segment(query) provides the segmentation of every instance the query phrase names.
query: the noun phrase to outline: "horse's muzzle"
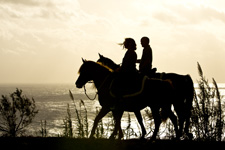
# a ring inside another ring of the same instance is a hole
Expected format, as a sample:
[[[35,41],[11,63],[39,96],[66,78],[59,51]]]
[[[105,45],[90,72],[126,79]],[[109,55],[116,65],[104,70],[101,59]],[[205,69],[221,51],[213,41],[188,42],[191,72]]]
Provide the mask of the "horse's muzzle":
[[[75,83],[76,87],[78,88],[82,88],[82,85]]]

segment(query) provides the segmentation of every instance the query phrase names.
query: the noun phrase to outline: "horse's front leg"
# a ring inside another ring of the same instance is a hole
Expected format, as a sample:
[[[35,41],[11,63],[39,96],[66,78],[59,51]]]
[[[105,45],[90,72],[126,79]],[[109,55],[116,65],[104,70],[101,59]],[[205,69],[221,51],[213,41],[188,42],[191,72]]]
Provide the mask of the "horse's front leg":
[[[121,125],[120,123],[119,130],[119,139],[122,139],[124,137],[123,132],[121,126]]]
[[[121,120],[123,113],[123,111],[117,110],[115,111],[113,111],[113,116],[115,121],[115,125],[114,130],[110,137],[110,139],[115,139],[115,136],[117,135],[118,129],[119,131],[119,138],[120,140],[123,136],[122,130],[121,127]]]
[[[142,130],[142,134],[141,139],[145,139],[144,138],[146,134],[146,130],[143,123],[143,119],[141,115],[140,111],[136,111],[134,112],[139,124],[140,125]]]
[[[102,108],[96,117],[94,121],[94,124],[92,128],[91,133],[89,138],[93,138],[93,137],[95,133],[95,131],[97,127],[99,121],[109,112],[110,112],[110,109],[109,109],[102,107]]]

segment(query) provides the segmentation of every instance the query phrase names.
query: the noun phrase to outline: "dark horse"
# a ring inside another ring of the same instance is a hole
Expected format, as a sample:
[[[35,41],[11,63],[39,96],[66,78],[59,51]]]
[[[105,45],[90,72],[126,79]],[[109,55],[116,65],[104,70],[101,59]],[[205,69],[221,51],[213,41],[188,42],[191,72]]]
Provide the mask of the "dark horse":
[[[169,117],[174,125],[175,132],[177,137],[178,137],[177,117],[174,114],[171,109],[171,106],[174,100],[173,96],[173,88],[170,82],[160,80],[156,80],[147,78],[145,81],[143,91],[139,94],[135,96],[124,98],[120,101],[118,109],[112,109],[111,111],[112,106],[115,106],[115,103],[118,102],[117,99],[110,94],[110,87],[113,80],[115,78],[113,74],[109,69],[98,63],[91,61],[84,61],[83,59],[83,63],[80,68],[79,73],[80,74],[75,84],[76,84],[77,88],[81,88],[89,81],[93,80],[98,92],[99,102],[102,107],[98,115],[96,116],[90,137],[93,137],[95,130],[100,119],[105,116],[108,112],[112,111],[115,122],[115,127],[113,132],[110,138],[114,138],[119,129],[119,138],[122,138],[122,132],[120,126],[120,122],[124,111],[136,112],[148,106],[151,108],[154,120],[155,125],[155,129],[153,133],[152,140],[156,138],[161,122],[161,118],[167,118]],[[162,112],[160,116],[160,108]]]
[[[193,82],[190,76],[191,75],[181,75],[173,73],[155,73],[151,75],[150,78],[153,78],[165,80],[170,80],[175,90],[175,99],[173,104],[174,106],[174,108],[178,116],[179,120],[179,135],[182,136],[183,130],[184,122],[186,122],[184,130],[189,139],[192,139],[193,136],[190,132],[189,134],[189,129],[191,113],[192,103],[194,95],[194,89]],[[105,57],[104,56],[99,54],[100,59],[96,62],[99,62],[114,70],[121,66],[115,63],[110,59]]]

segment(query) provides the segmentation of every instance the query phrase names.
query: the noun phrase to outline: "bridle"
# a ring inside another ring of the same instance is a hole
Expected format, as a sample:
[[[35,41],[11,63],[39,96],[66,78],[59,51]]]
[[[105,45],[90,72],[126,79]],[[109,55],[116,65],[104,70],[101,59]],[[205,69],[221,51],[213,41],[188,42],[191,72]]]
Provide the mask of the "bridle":
[[[85,84],[84,86],[84,90],[85,94],[89,100],[95,100],[97,96],[98,92],[97,91],[95,95],[94,98],[90,98],[87,93],[86,90]]]
[[[87,92],[85,85],[84,86],[83,85],[85,94],[89,100],[95,100],[97,96],[98,92],[96,92],[96,93],[94,97],[95,98],[90,98],[87,93],[86,90]],[[102,87],[111,74],[109,74],[104,80],[99,87],[98,90],[99,91]],[[93,83],[93,81],[89,81],[86,83]]]
[[[90,98],[87,93],[86,90],[87,92],[85,85],[84,86],[84,90],[86,97],[90,100],[95,100],[97,96],[98,92],[97,91],[95,95],[94,98]],[[88,81],[90,82],[86,82],[89,83],[93,83],[93,81]]]

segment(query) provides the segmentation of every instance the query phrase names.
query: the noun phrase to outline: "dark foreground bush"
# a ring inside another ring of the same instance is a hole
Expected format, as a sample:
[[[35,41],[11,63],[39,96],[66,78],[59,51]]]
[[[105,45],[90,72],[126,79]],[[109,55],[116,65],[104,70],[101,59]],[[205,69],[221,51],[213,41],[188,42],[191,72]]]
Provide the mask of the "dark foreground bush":
[[[30,124],[35,116],[38,112],[38,110],[36,110],[36,107],[34,99],[31,100],[22,94],[22,90],[16,89],[16,91],[14,93],[10,94],[10,99],[6,96],[2,95],[2,97],[0,100],[0,133],[5,136],[9,136],[14,137],[21,135],[25,132],[25,128]]]

